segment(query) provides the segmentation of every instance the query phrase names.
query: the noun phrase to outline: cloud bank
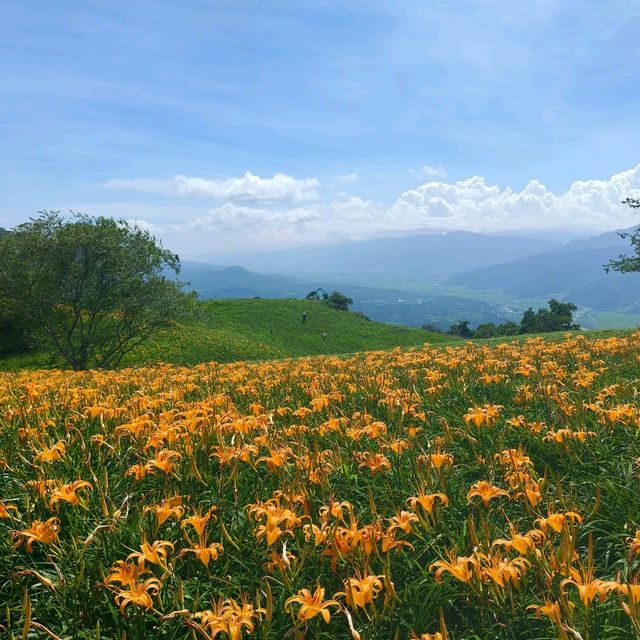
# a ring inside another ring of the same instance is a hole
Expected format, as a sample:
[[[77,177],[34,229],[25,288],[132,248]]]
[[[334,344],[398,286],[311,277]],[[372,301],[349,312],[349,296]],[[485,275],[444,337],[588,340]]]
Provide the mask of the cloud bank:
[[[184,197],[208,197],[215,200],[224,200],[246,202],[300,202],[319,199],[318,191],[319,182],[316,178],[298,179],[280,172],[269,178],[263,178],[247,171],[243,176],[224,178],[207,178],[178,175],[169,180],[160,180],[143,178],[125,179],[114,179],[106,183],[107,187],[117,189],[156,193]]]
[[[427,226],[440,226],[477,231],[534,230],[573,229],[608,230],[620,226],[628,226],[640,221],[636,220],[633,211],[621,203],[624,198],[640,195],[640,163],[635,168],[616,174],[607,180],[575,181],[565,193],[555,194],[539,181],[533,179],[520,191],[488,184],[482,177],[476,176],[453,183],[431,181],[401,194],[390,210],[391,217],[402,223],[412,221],[416,224],[423,223]]]
[[[134,216],[164,234],[190,236],[194,242],[206,240],[224,248],[253,248],[257,237],[262,246],[269,247],[371,237],[393,233],[405,233],[433,230],[463,230],[494,233],[535,232],[556,230],[594,233],[632,226],[639,223],[637,212],[620,202],[627,197],[640,197],[640,164],[604,180],[578,180],[563,193],[554,193],[538,180],[532,180],[521,190],[490,184],[482,177],[476,176],[454,182],[432,179],[402,193],[390,204],[377,203],[359,196],[342,193],[321,200],[317,190],[321,183],[317,178],[298,179],[281,173],[265,179],[247,172],[239,178],[215,179],[177,176],[169,182],[145,179],[111,181],[108,186],[210,201],[209,208],[199,209],[202,213],[169,220],[165,216],[161,224],[144,216]]]

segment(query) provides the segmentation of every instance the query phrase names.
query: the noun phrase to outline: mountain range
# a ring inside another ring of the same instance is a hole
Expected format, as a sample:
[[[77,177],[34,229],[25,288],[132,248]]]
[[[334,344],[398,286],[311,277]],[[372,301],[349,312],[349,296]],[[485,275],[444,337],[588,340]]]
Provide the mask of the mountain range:
[[[552,297],[573,302],[580,307],[580,321],[587,327],[620,326],[640,322],[640,274],[606,273],[602,268],[609,260],[629,251],[629,243],[614,232],[562,243],[558,240],[510,236],[494,236],[464,232],[422,234],[403,238],[386,238],[242,256],[242,266],[225,267],[198,263],[183,263],[183,276],[203,298],[302,298],[312,289],[340,290],[354,299],[353,308],[375,320],[417,326],[427,323],[444,329],[457,319],[468,319],[472,325],[518,319],[528,306],[540,306]]]

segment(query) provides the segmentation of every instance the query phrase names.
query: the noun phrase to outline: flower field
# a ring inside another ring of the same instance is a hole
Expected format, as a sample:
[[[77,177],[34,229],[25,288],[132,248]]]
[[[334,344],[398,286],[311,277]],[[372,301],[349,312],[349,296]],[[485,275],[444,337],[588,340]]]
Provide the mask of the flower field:
[[[302,638],[421,639],[619,639],[640,637],[640,332],[622,337],[569,336],[558,342],[536,338],[521,342],[361,353],[348,358],[320,357],[259,363],[209,364],[185,368],[166,366],[81,373],[47,371],[0,374],[0,636],[9,638],[180,639]]]

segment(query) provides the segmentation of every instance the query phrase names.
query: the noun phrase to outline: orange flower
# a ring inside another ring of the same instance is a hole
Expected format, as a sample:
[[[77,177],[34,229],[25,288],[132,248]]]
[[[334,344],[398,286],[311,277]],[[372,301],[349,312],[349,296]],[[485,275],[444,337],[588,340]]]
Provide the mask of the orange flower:
[[[194,553],[195,557],[203,563],[207,567],[211,559],[217,560],[224,550],[222,545],[218,543],[212,543],[207,546],[204,546],[197,543],[191,547],[183,550],[180,555],[187,553]]]
[[[480,497],[485,508],[488,507],[491,500],[500,496],[509,496],[508,492],[493,485],[486,481],[482,480],[474,483],[467,494],[468,501],[471,502],[473,497]]]
[[[128,604],[134,604],[147,610],[153,607],[153,601],[152,597],[159,594],[161,587],[161,583],[157,578],[151,577],[140,583],[134,583],[130,585],[128,589],[119,591],[115,596],[115,602],[119,607],[123,615]]]
[[[59,520],[55,516],[45,521],[35,520],[28,529],[14,532],[14,536],[21,537],[26,539],[26,549],[31,554],[34,541],[44,544],[49,545],[56,541],[58,537],[59,525]],[[23,540],[19,540],[16,546],[20,546]]]
[[[80,499],[76,492],[84,488],[92,489],[92,486],[89,482],[81,480],[76,480],[70,483],[60,485],[58,489],[54,490],[50,498],[49,504],[51,509],[58,502],[63,501],[73,505],[77,505],[80,504]]]
[[[510,560],[502,557],[501,555],[495,555],[491,556],[481,556],[484,563],[481,574],[484,579],[489,579],[496,585],[503,588],[508,583],[514,583],[518,582],[527,569],[530,563],[526,559],[519,557]]]
[[[440,501],[443,506],[447,506],[449,502],[448,497],[442,493],[435,493],[431,494],[421,494],[417,496],[408,498],[407,502],[412,509],[416,509],[416,505],[420,505],[423,510],[429,514],[431,514],[433,510],[436,501]]]
[[[340,604],[334,599],[324,600],[325,592],[324,588],[318,586],[313,594],[307,589],[301,589],[296,595],[289,598],[285,603],[285,608],[288,608],[295,603],[300,605],[297,616],[300,622],[307,622],[320,613],[326,623],[329,623],[331,615],[329,609],[332,605],[340,609]]]
[[[348,578],[345,582],[346,591],[337,593],[335,597],[344,595],[348,606],[355,610],[359,608],[365,609],[367,605],[372,603],[384,586],[383,580],[384,576],[366,575],[363,578],[355,577]]]
[[[447,453],[442,453],[438,452],[438,453],[429,454],[427,457],[429,464],[437,470],[439,470],[443,467],[446,466],[450,467],[453,466],[454,458],[451,454]]]
[[[618,583],[611,581],[604,581],[593,577],[593,566],[586,568],[582,568],[580,572],[571,566],[569,570],[570,577],[561,581],[560,587],[564,590],[567,585],[572,585],[576,587],[580,598],[585,607],[589,607],[592,601],[597,597],[601,602],[605,600],[609,592],[618,588]]]
[[[629,537],[626,542],[630,544],[630,553],[633,555],[640,555],[640,530],[638,530],[633,538]]]
[[[499,416],[500,411],[503,407],[500,405],[487,404],[481,407],[472,407],[468,409],[468,413],[464,415],[464,420],[467,425],[472,424],[477,427],[484,426],[492,426],[496,421]]]
[[[551,601],[546,599],[544,605],[531,605],[527,607],[527,610],[534,610],[537,617],[544,616],[553,622],[553,624],[559,627],[562,627],[562,622],[560,605],[558,601]]]
[[[535,520],[534,524],[539,526],[542,531],[546,532],[548,526],[557,533],[560,533],[567,523],[582,523],[582,518],[578,513],[571,511],[568,512],[551,513],[547,518],[539,518]]]
[[[207,639],[214,640],[221,633],[226,634],[230,640],[241,640],[245,628],[249,634],[254,632],[256,623],[260,621],[260,616],[265,613],[265,609],[257,608],[243,600],[240,604],[231,598],[214,604],[212,609],[195,613],[194,618],[201,621],[197,628]]]
[[[186,518],[182,521],[181,526],[184,527],[188,525],[192,526],[199,538],[204,536],[206,526],[210,520],[217,507],[213,506],[203,515],[195,514]]]
[[[492,547],[502,545],[507,552],[515,549],[520,555],[524,555],[536,548],[536,546],[545,539],[545,535],[542,531],[534,529],[525,534],[520,534],[516,531],[512,529],[510,539],[497,539],[493,542]]]
[[[145,507],[145,512],[153,511],[155,514],[157,523],[156,526],[158,528],[171,517],[175,517],[179,521],[184,513],[184,509],[182,506],[182,496],[173,496],[156,505]]]
[[[14,511],[17,515],[17,507],[13,504],[8,504],[0,501],[0,519],[7,519],[11,518],[10,511]]]
[[[470,583],[474,576],[474,568],[476,571],[479,567],[479,563],[476,557],[462,556],[456,557],[454,553],[449,552],[448,557],[448,561],[443,560],[434,562],[429,568],[430,572],[436,567],[435,580],[439,583],[442,579],[442,574],[446,572],[451,574],[456,579],[466,583]]]
[[[130,553],[126,560],[133,559],[137,560],[139,566],[144,567],[146,562],[164,567],[166,568],[166,561],[169,549],[173,551],[174,546],[171,542],[160,540],[151,543],[145,542],[140,546],[141,551]]]
[[[155,457],[145,464],[145,469],[152,471],[156,469],[168,474],[172,472],[174,467],[173,459],[180,460],[183,456],[178,452],[167,449],[162,449],[157,453]]]
[[[391,463],[384,454],[378,453],[365,452],[360,455],[361,462],[358,466],[359,470],[364,467],[368,467],[372,476],[381,471],[391,471]]]
[[[406,533],[411,533],[412,530],[411,523],[419,520],[418,516],[411,512],[407,511],[401,511],[396,515],[390,518],[389,519],[390,525],[387,530],[389,534],[399,529]]]
[[[135,584],[140,576],[149,572],[148,570],[138,564],[132,564],[120,559],[112,566],[109,574],[105,579],[105,584],[116,583],[126,587]]]
[[[51,447],[44,447],[43,450],[36,455],[35,460],[38,462],[52,463],[61,460],[66,451],[66,444],[62,441],[58,441]]]

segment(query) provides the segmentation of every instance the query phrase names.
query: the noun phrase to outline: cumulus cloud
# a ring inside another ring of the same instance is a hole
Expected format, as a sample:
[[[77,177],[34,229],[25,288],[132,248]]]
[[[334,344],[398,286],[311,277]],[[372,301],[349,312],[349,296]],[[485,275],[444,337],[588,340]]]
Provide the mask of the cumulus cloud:
[[[601,231],[623,226],[630,226],[637,222],[633,210],[621,204],[622,198],[640,195],[640,163],[635,168],[616,174],[607,180],[575,181],[565,193],[555,194],[539,181],[533,179],[520,191],[489,184],[481,177],[476,176],[453,183],[431,181],[401,194],[389,210],[389,217],[402,226],[443,226],[454,229],[495,232],[513,230],[575,229]]]
[[[228,201],[212,208],[199,207],[184,210],[182,220],[169,215],[170,205],[164,205],[159,221],[146,215],[154,208],[149,205],[135,217],[139,225],[150,219],[148,228],[179,241],[210,244],[224,250],[252,249],[256,246],[275,248],[284,246],[380,236],[392,233],[408,233],[432,230],[464,230],[495,233],[555,230],[595,233],[638,225],[637,212],[621,202],[625,197],[640,197],[640,165],[604,180],[578,180],[562,193],[555,193],[538,180],[532,180],[520,190],[488,183],[484,178],[477,176],[454,182],[431,180],[404,192],[388,206],[353,195],[337,194],[330,200],[317,200],[305,202],[265,201],[260,204]]]
[[[264,178],[247,171],[244,175],[238,177],[212,178],[178,175],[168,180],[162,180],[145,178],[123,179],[112,179],[104,185],[110,188],[188,197],[208,197],[215,200],[224,200],[240,202],[301,202],[319,199],[317,189],[321,183],[315,178],[298,179],[282,173],[278,173],[269,178]]]

